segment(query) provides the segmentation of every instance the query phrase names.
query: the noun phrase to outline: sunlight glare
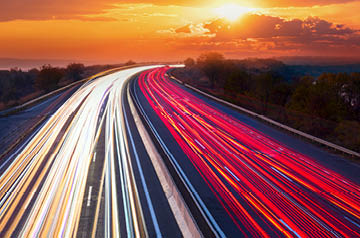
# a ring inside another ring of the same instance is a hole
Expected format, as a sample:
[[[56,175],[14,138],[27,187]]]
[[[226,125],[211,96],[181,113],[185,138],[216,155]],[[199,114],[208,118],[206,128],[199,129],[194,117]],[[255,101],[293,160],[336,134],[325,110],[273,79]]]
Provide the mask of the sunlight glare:
[[[215,8],[215,12],[219,17],[224,18],[230,21],[235,21],[241,16],[252,11],[253,11],[253,9],[246,7],[240,6],[236,4],[228,4]]]

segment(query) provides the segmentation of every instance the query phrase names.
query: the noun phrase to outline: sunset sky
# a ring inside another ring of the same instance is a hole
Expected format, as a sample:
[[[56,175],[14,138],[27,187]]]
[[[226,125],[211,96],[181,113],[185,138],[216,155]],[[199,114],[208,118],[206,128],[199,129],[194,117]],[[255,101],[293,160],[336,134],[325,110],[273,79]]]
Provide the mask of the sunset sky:
[[[355,57],[360,55],[360,1],[342,0],[310,0],[294,1],[286,0],[218,1],[188,0],[184,1],[118,0],[0,0],[0,58],[65,59],[103,63],[114,63],[132,59],[136,61],[180,60],[188,56],[195,57],[206,51],[219,51],[229,58],[287,56],[346,56]]]

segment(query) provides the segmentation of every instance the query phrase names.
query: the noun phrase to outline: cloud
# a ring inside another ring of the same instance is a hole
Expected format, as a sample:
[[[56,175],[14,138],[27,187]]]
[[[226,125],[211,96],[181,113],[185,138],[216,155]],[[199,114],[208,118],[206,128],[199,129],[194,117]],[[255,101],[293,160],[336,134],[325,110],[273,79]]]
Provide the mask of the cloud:
[[[256,7],[288,7],[295,6],[293,7],[306,6],[325,5],[336,4],[340,4],[357,1],[355,0],[295,0],[297,1],[291,0],[254,0],[250,1],[242,0],[221,1],[191,0],[172,1],[168,0],[160,0],[156,1],[152,0],[122,0],[121,3],[147,3],[157,5],[167,5],[190,6],[200,6],[219,5],[219,2],[226,3],[235,3],[240,5],[244,5],[246,6],[250,4]]]
[[[107,9],[112,8],[112,4],[115,4],[119,0],[30,0],[13,0],[9,1],[0,1],[0,21],[23,20],[36,20],[59,19],[77,19],[88,20],[83,15],[97,14],[104,13],[104,10]],[[102,20],[110,20],[105,18]],[[90,18],[89,18],[89,20],[95,20]]]
[[[185,33],[189,34],[192,33],[191,28],[191,24],[188,24],[188,25],[181,27],[175,30],[176,33]]]
[[[298,0],[294,1],[288,0],[254,0],[251,2],[255,5],[253,6],[266,7],[295,7],[316,6],[321,6],[335,4],[342,4],[350,2],[354,2],[357,0]],[[241,2],[243,1],[239,0],[235,2]]]
[[[149,4],[161,6],[177,6],[206,7],[218,5],[220,3],[216,1],[194,0],[173,1],[167,0],[162,0],[158,1],[150,0],[2,0],[0,3],[0,21],[23,20],[43,20],[56,18],[59,19],[79,19],[81,15],[100,14],[104,13],[109,9],[113,9],[122,5]],[[282,0],[253,0],[250,5],[257,7],[291,7],[323,5],[336,4],[341,4],[350,2],[354,2],[354,0],[302,0],[298,1]],[[249,1],[241,0],[231,1],[246,6],[250,4]]]
[[[188,47],[217,50],[233,52],[243,51],[250,52],[268,53],[295,52],[302,53],[314,52],[321,53],[321,52],[338,54],[342,52],[352,54],[350,53],[360,52],[360,36],[359,31],[348,27],[343,24],[335,24],[317,17],[309,17],[304,20],[296,19],[288,20],[278,17],[263,15],[250,14],[244,16],[236,22],[231,23],[223,19],[217,19],[207,23],[201,24],[204,29],[205,35],[210,35],[213,37],[194,37],[181,42],[179,46],[183,47],[188,43]],[[176,33],[187,34],[192,34],[188,25],[181,28],[177,29]]]

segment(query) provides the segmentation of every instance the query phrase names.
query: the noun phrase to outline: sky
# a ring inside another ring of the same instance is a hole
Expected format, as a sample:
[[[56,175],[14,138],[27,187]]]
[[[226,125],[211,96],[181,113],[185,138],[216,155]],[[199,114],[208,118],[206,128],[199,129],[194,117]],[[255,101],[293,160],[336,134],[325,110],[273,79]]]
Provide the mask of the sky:
[[[182,1],[122,0],[0,0],[0,58],[43,59],[70,59],[74,61],[81,61],[101,63],[114,63],[126,61],[131,59],[138,62],[145,61],[174,61],[197,56],[204,52],[213,51],[219,52],[230,58],[292,56],[319,56],[356,57],[360,55],[360,1],[344,0],[304,0],[298,1],[282,0],[222,1],[188,0]]]

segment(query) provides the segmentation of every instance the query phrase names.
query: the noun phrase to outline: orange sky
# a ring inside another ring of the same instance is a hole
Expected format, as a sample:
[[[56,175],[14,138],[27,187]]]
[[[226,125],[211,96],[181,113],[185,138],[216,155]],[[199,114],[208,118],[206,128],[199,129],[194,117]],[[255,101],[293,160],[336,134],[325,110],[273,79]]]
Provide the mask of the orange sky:
[[[101,63],[114,63],[132,59],[136,61],[181,60],[188,56],[195,57],[205,51],[219,51],[229,58],[283,56],[281,55],[348,56],[358,56],[360,52],[360,13],[360,1],[342,0],[314,0],[292,1],[288,0],[218,1],[207,1],[197,0],[193,1],[109,0],[13,0],[0,2],[0,58],[34,58],[83,60]]]

